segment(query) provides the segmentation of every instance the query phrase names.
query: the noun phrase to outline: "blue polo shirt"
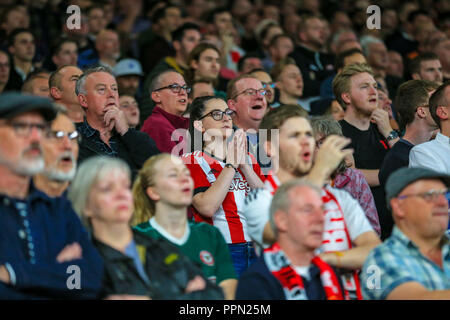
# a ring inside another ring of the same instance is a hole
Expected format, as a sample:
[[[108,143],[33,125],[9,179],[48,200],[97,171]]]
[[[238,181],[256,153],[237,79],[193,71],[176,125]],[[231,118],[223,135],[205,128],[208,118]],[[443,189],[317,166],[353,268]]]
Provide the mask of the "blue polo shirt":
[[[363,295],[365,299],[379,299],[384,300],[390,293],[394,289],[403,283],[412,282],[417,282],[429,290],[446,290],[450,289],[450,238],[444,234],[442,241],[442,253],[443,269],[422,254],[417,246],[399,229],[395,225],[391,236],[382,244],[373,249],[368,256],[363,267],[361,274],[361,284]]]

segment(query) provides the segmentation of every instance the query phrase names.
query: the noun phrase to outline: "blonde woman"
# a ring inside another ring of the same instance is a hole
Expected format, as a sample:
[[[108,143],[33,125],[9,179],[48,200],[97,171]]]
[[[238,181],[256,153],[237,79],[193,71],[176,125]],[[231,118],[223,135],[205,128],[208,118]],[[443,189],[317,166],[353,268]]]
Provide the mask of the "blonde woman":
[[[228,248],[223,237],[218,229],[205,223],[198,223],[188,222],[187,215],[187,210],[192,201],[194,184],[189,171],[180,158],[165,153],[148,159],[140,171],[133,187],[133,194],[135,206],[135,223],[141,223],[134,228],[140,232],[155,239],[165,239],[175,245],[187,256],[202,268],[204,276],[217,284],[223,289],[226,299],[234,299],[237,282],[235,273]]]
[[[93,242],[105,262],[103,292],[105,296],[121,299],[222,299],[223,295],[221,290],[203,277],[200,269],[176,248],[165,241],[153,239],[132,230],[129,224],[133,214],[133,201],[130,185],[130,170],[126,163],[119,159],[107,157],[93,157],[82,163],[70,188],[68,195],[75,209],[92,233]]]

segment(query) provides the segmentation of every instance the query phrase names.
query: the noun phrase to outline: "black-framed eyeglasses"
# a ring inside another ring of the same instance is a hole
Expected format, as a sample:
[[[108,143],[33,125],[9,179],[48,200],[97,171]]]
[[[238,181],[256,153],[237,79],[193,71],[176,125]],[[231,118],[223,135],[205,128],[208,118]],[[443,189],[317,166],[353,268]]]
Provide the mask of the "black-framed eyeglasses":
[[[257,94],[258,93],[264,96],[267,94],[267,90],[263,88],[261,89],[256,89],[251,88],[244,90],[241,92],[236,94],[232,99],[234,99],[240,95],[243,94],[250,96],[253,96]]]
[[[71,132],[57,131],[48,131],[47,136],[47,138],[56,140],[57,141],[62,141],[66,135],[70,141],[74,143],[75,142],[81,143],[81,136],[79,132],[75,130],[76,131]]]
[[[438,199],[440,195],[443,195],[444,197],[448,197],[450,191],[449,189],[435,190],[433,189],[426,192],[422,193],[407,195],[398,196],[397,198],[401,200],[401,199],[405,199],[411,197],[420,197],[426,201],[429,202],[434,202]]]
[[[170,89],[172,92],[178,94],[182,89],[186,91],[187,95],[188,94],[191,92],[191,88],[186,85],[181,86],[177,84],[171,84],[169,85],[164,87],[158,88],[160,89],[155,89],[154,92],[159,91],[166,89]]]
[[[20,137],[28,137],[30,134],[33,128],[34,128],[41,134],[47,134],[50,128],[50,127],[49,123],[30,123],[18,121],[7,121],[0,125],[5,125],[10,126],[12,127],[16,135]]]
[[[237,113],[233,110],[228,108],[224,111],[218,110],[213,110],[210,112],[199,118],[199,120],[201,120],[206,117],[209,116],[211,116],[214,120],[218,121],[222,120],[224,115],[226,115],[230,117],[232,117]]]

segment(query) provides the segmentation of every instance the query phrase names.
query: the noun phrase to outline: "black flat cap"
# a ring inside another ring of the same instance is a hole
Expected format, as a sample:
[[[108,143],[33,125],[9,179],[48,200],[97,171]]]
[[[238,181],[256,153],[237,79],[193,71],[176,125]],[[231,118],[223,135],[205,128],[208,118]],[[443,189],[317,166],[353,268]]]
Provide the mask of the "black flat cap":
[[[40,112],[47,121],[52,121],[56,116],[56,111],[54,108],[50,99],[31,95],[27,95],[16,92],[8,92],[0,95],[0,118],[11,118],[15,116],[19,115],[25,112],[34,111]]]
[[[437,172],[429,169],[416,167],[412,168],[405,167],[401,168],[390,175],[386,183],[385,189],[386,193],[386,199],[388,208],[390,209],[390,199],[397,197],[400,192],[409,185],[416,181],[424,179],[438,179],[442,180],[444,184],[448,187],[450,187],[450,176],[444,173]]]

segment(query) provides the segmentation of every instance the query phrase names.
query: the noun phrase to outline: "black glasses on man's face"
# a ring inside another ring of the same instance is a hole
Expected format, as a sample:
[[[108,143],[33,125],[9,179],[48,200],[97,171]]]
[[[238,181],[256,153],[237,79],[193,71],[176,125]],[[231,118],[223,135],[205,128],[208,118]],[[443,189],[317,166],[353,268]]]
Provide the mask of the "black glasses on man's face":
[[[435,202],[442,194],[445,198],[446,197],[450,191],[448,190],[450,189],[444,189],[440,190],[431,190],[427,192],[415,194],[398,196],[397,198],[400,199],[405,199],[411,197],[420,197],[426,201],[429,202]]]
[[[267,90],[263,88],[259,89],[256,89],[250,88],[245,90],[244,90],[241,92],[236,94],[232,99],[234,99],[238,97],[239,95],[244,94],[248,96],[254,96],[259,93],[260,94],[264,96],[267,94]]]
[[[214,120],[218,121],[222,120],[224,115],[226,115],[230,117],[232,117],[234,116],[236,112],[233,110],[228,108],[224,111],[218,110],[213,110],[210,112],[199,118],[199,120],[200,120],[208,116],[211,116]]]
[[[3,123],[3,125],[11,126],[13,129],[16,135],[20,137],[28,137],[30,134],[33,128],[35,128],[41,134],[47,134],[50,128],[48,123],[30,123],[18,121],[8,121]]]
[[[191,91],[191,88],[186,85],[181,86],[177,84],[171,84],[169,85],[164,87],[158,88],[160,89],[155,89],[154,92],[159,91],[166,89],[170,89],[173,93],[178,94],[183,89],[188,95]]]

